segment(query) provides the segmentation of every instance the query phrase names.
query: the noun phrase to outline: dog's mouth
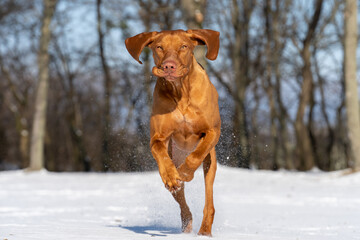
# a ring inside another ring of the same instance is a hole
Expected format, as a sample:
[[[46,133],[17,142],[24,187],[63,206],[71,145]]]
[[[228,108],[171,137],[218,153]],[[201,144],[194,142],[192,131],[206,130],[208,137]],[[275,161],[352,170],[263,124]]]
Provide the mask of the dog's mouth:
[[[187,75],[189,71],[189,68],[182,66],[178,68],[177,67],[175,71],[164,71],[166,70],[162,67],[153,66],[152,72],[155,76],[164,78],[169,81],[175,81]]]

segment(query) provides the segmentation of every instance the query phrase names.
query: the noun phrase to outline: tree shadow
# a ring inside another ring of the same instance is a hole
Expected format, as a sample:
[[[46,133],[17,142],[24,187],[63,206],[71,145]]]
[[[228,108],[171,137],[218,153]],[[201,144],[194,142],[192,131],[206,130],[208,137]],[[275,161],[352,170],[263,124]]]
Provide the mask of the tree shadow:
[[[138,234],[142,234],[151,236],[152,237],[165,237],[169,234],[182,234],[181,229],[173,227],[168,227],[156,225],[144,226],[125,226],[119,225],[120,228],[126,229]]]

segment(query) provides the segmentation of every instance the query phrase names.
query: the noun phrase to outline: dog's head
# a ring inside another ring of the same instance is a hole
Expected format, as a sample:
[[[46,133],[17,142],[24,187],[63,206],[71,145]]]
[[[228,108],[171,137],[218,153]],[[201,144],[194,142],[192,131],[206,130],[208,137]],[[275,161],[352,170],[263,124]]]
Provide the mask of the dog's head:
[[[197,30],[189,30],[187,31],[179,30],[156,32],[148,32],[139,34],[125,40],[126,47],[133,58],[141,64],[139,57],[144,47],[149,47],[152,49],[155,66],[152,71],[155,76],[162,77],[170,81],[174,81],[187,75],[191,66],[193,57],[193,50],[198,45],[207,45],[208,50],[207,51],[206,57],[211,60],[215,60],[217,58],[219,47],[219,32],[205,29],[201,29]]]

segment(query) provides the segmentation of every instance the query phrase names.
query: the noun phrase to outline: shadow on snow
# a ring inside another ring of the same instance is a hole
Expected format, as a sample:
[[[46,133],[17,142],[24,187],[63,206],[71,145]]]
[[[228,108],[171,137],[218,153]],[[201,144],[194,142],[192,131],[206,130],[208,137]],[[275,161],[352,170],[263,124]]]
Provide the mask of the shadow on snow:
[[[181,229],[173,227],[168,227],[156,225],[144,226],[123,226],[119,225],[120,228],[126,229],[138,234],[144,234],[149,235],[152,237],[156,236],[161,237],[165,237],[169,234],[182,234]]]

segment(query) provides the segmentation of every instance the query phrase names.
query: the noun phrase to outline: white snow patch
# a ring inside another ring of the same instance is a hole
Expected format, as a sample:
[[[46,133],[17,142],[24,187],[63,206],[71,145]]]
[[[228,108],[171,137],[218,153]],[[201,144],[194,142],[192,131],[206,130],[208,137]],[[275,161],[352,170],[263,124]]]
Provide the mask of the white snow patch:
[[[201,224],[204,201],[204,187],[202,171],[198,170],[193,181],[185,185],[187,201],[193,214],[194,222],[194,234],[181,234],[181,226],[178,206],[164,187],[157,172],[143,173],[113,173],[109,174],[97,173],[54,173],[43,171],[39,173],[28,173],[21,171],[0,172],[0,240],[6,239],[11,240],[85,239],[89,240],[96,239],[209,239],[195,235]],[[344,175],[340,172],[326,173],[319,171],[313,171],[308,173],[257,171],[235,169],[219,166],[214,186],[214,197],[216,213],[213,228],[213,239],[273,240],[317,240],[360,239],[360,174]]]

